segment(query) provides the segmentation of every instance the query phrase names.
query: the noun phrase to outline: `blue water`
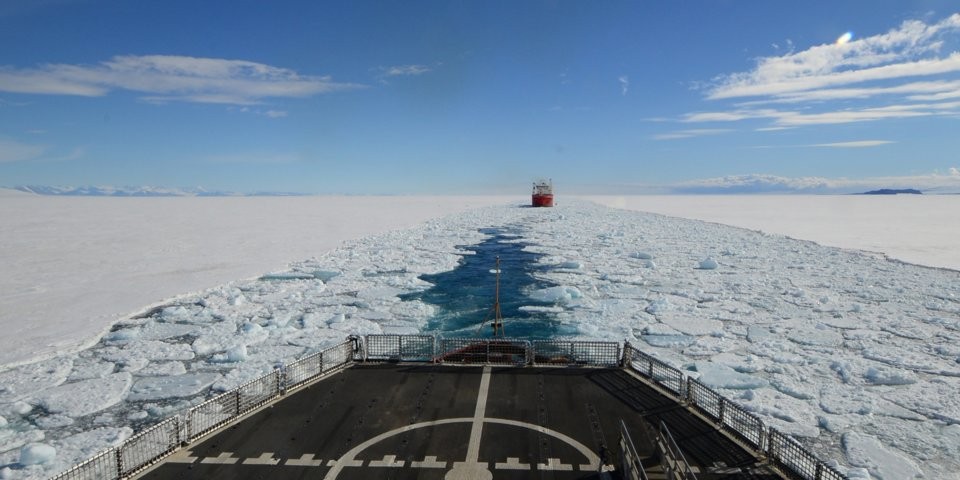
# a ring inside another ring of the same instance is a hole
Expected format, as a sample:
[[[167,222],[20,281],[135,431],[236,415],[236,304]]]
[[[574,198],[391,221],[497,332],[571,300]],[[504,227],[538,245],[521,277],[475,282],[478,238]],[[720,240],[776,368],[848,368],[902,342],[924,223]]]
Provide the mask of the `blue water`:
[[[425,291],[402,296],[404,300],[417,299],[437,307],[438,313],[430,319],[424,333],[436,334],[442,337],[491,337],[496,279],[495,271],[496,257],[501,257],[500,300],[505,335],[509,337],[542,339],[562,336],[564,332],[551,313],[521,311],[520,306],[552,305],[532,300],[527,296],[533,290],[551,287],[556,285],[536,278],[532,274],[547,267],[537,264],[537,260],[543,255],[522,250],[528,243],[519,242],[515,231],[508,229],[482,229],[482,233],[490,235],[488,239],[476,245],[459,247],[476,253],[462,256],[457,268],[437,274],[421,275],[421,279],[434,285]]]

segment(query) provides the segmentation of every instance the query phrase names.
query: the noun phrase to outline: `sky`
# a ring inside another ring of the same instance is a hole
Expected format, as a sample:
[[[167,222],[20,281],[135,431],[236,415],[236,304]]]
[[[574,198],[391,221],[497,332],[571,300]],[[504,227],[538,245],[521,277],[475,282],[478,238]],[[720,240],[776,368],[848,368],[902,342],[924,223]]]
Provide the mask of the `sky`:
[[[0,185],[146,185],[246,192],[271,191],[329,194],[386,194],[527,193],[533,180],[552,177],[558,194],[851,192],[879,188],[919,188],[929,192],[960,192],[960,7],[955,0],[877,0],[785,2],[743,0],[639,1],[361,1],[347,2],[6,0],[0,4]]]

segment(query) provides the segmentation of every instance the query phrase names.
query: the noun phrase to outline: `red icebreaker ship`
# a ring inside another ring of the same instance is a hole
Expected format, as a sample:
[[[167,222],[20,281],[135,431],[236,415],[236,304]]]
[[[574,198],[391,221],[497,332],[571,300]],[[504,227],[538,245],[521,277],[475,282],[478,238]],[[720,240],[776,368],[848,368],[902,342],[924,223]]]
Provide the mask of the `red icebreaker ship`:
[[[552,180],[550,181],[541,181],[533,183],[532,202],[532,207],[550,207],[554,206],[552,184]]]

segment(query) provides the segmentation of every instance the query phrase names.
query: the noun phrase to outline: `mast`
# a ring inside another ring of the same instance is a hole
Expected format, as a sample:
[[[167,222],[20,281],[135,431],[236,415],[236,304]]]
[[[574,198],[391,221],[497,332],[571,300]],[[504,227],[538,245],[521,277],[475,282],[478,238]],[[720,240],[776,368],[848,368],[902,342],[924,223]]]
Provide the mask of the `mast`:
[[[493,309],[493,321],[491,325],[493,330],[493,337],[505,337],[503,321],[499,299],[500,273],[500,257],[496,256],[496,280],[495,299]]]

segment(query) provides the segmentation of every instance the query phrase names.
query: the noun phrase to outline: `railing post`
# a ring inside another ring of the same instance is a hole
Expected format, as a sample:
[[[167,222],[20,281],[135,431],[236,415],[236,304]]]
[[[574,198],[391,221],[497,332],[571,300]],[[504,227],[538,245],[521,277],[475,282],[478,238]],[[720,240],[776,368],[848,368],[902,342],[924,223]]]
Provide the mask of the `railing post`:
[[[759,440],[758,445],[758,453],[762,455],[766,452],[767,448],[766,429],[761,421],[758,436]]]
[[[724,425],[725,405],[726,402],[724,398],[721,398],[719,402],[718,414],[719,420],[719,425],[722,429]]]
[[[768,458],[774,459],[776,458],[774,450],[774,442],[772,441],[773,435],[772,431],[772,427],[766,427],[766,436],[767,440],[766,447],[766,453]]]
[[[115,447],[115,452],[117,468],[117,478],[123,478],[122,451],[122,445],[119,447]]]
[[[632,348],[631,344],[626,340],[624,343],[622,359],[621,360],[621,367],[626,368],[629,366],[632,361]]]
[[[178,414],[174,416],[175,420],[174,422],[176,427],[175,432],[175,437],[176,445],[180,445],[182,440],[181,439],[181,426],[182,428],[181,422],[180,415]]]
[[[239,386],[235,391],[236,393],[236,397],[235,401],[236,407],[236,413],[235,417],[239,417],[241,410],[241,394]]]
[[[284,394],[283,377],[284,377],[282,368],[277,367],[275,370],[276,385],[274,393],[275,396],[279,396]]]
[[[822,463],[818,461],[816,465],[815,476],[815,480],[820,480],[822,479],[823,469],[823,465]]]
[[[362,359],[366,362],[366,350],[362,346],[362,340],[360,336],[356,335],[350,335],[347,340],[353,342],[352,354],[350,357],[351,361],[357,358],[358,353]]]

